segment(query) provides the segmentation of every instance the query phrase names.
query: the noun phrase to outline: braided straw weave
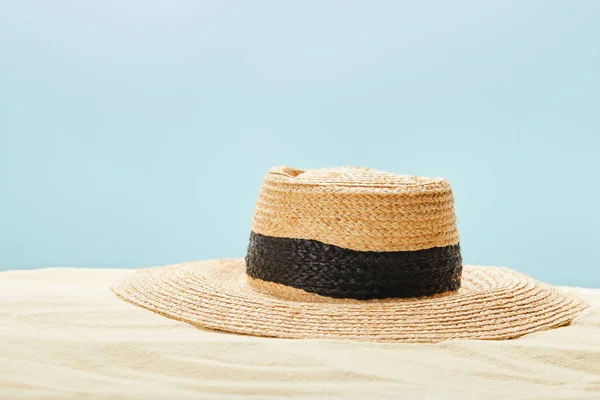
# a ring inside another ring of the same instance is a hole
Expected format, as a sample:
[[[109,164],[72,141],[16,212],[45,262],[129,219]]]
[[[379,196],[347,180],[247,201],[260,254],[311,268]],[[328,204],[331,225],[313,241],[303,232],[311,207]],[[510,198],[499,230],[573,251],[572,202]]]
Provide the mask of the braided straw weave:
[[[138,270],[116,284],[112,289],[117,296],[131,303],[165,316],[201,327],[260,336],[291,338],[325,338],[409,342],[437,342],[450,339],[507,339],[538,331],[567,325],[588,306],[577,298],[512,270],[504,268],[459,265],[448,279],[462,284],[447,291],[424,297],[358,299],[325,296],[277,282],[248,276],[244,258],[195,262]],[[305,171],[288,168],[273,168],[265,179],[255,212],[252,228],[258,246],[272,238],[280,238],[301,253],[307,251],[291,239],[309,241],[309,247],[322,254],[301,254],[312,265],[301,281],[320,284],[320,264],[324,274],[345,269],[343,264],[327,264],[329,258],[345,250],[373,252],[360,257],[370,263],[394,252],[418,252],[402,258],[403,262],[420,256],[420,251],[449,252],[449,259],[459,260],[456,221],[450,184],[442,179],[399,176],[367,169],[345,168]],[[395,275],[404,285],[412,279],[418,287],[422,266],[401,265]],[[270,268],[284,268],[282,260],[274,260]],[[272,249],[259,249],[258,253],[271,258]],[[361,270],[362,275],[375,275],[380,272]],[[461,272],[463,276],[456,281],[454,274]],[[412,269],[418,275],[408,276]]]
[[[305,171],[282,167],[271,169],[264,181],[256,207],[252,227],[253,232],[269,236],[279,237],[312,239],[352,250],[373,251],[400,251],[426,249],[456,244],[459,240],[453,203],[453,197],[450,184],[441,178],[429,178],[401,176],[368,169],[345,167]]]

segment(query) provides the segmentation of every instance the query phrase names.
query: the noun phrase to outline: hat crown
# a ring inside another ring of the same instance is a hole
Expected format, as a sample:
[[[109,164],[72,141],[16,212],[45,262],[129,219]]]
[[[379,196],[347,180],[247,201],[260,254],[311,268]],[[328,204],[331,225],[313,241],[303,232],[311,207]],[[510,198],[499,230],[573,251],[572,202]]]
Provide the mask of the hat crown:
[[[282,180],[287,179],[290,184],[307,185],[327,185],[344,187],[385,188],[392,188],[398,186],[404,187],[425,185],[443,182],[444,178],[433,178],[405,175],[398,175],[391,173],[362,167],[342,166],[344,167],[325,168],[308,170],[296,169],[288,167],[275,167],[270,169],[269,175],[277,175]]]
[[[365,168],[349,167],[303,170],[286,167],[271,168],[265,179],[256,206],[252,226],[253,232],[276,237],[310,239],[358,251],[409,251],[456,244],[459,240],[454,207],[454,200],[450,183],[444,179],[399,175]]]
[[[306,171],[287,167],[277,167],[271,169],[264,180],[256,206],[246,261],[248,275],[261,281],[276,283],[331,297],[350,297],[359,299],[421,296],[457,289],[460,284],[461,260],[451,186],[445,179],[398,175],[366,168],[346,167],[311,170]]]

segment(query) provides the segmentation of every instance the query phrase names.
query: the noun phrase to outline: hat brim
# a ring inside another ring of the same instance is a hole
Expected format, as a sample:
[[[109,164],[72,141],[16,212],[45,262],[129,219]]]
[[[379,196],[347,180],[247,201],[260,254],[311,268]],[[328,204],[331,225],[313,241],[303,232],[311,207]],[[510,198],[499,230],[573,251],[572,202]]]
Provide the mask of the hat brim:
[[[310,294],[302,301],[288,299],[259,292],[249,285],[244,259],[228,259],[195,262],[137,270],[111,288],[115,294],[124,300],[162,315],[200,327],[259,336],[287,338],[316,338],[411,342],[437,342],[450,339],[480,339],[495,340],[515,338],[529,333],[567,325],[588,306],[582,301],[567,293],[507,268],[496,267],[464,266],[461,287],[458,291],[427,298],[358,300],[335,299]]]

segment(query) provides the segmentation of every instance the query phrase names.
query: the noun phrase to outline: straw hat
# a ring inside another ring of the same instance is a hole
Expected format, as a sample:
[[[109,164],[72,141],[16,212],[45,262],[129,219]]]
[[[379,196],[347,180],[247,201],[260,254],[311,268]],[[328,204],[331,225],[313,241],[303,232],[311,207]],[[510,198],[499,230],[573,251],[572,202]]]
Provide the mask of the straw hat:
[[[462,265],[451,184],[444,179],[401,176],[369,169],[348,167],[304,171],[285,167],[271,168],[265,178],[255,210],[246,258],[202,261],[138,270],[116,284],[112,290],[122,299],[165,316],[202,327],[252,335],[287,338],[325,338],[414,342],[436,342],[449,339],[509,339],[533,332],[567,325],[587,306],[579,299],[510,269]]]

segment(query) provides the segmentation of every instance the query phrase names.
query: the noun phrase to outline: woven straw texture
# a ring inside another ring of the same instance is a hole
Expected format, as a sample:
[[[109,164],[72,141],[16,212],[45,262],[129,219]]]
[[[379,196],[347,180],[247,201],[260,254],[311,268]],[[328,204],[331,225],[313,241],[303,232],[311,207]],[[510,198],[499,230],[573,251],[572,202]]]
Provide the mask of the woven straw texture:
[[[254,335],[290,338],[328,338],[412,342],[436,342],[449,339],[506,339],[545,329],[566,325],[586,307],[582,302],[517,272],[505,268],[462,266],[451,185],[443,179],[400,176],[368,169],[347,167],[308,171],[279,167],[270,170],[262,186],[253,219],[251,241],[246,259],[205,261],[141,270],[116,285],[112,290],[124,300],[166,316],[203,327]]]
[[[437,342],[450,339],[509,339],[533,332],[566,325],[586,307],[580,300],[509,269],[494,267],[464,266],[462,287],[458,291],[422,299],[380,299],[368,300],[334,299],[263,281],[258,285],[269,285],[268,293],[280,292],[280,296],[261,293],[248,284],[244,259],[197,262],[138,270],[112,288],[124,300],[171,318],[202,327],[253,335],[289,338],[327,338],[411,342]]]
[[[256,207],[251,231],[267,236],[310,239],[353,250],[372,251],[400,251],[417,250],[457,244],[459,240],[454,209],[454,201],[450,183],[441,178],[427,178],[396,175],[364,168],[345,167],[303,171],[284,167],[271,168],[264,180]]]
[[[311,240],[280,238],[259,235],[252,232],[246,258],[247,274],[251,277],[292,287],[329,297],[362,299],[396,297],[414,297],[431,295],[460,288],[462,262],[459,245],[413,251],[389,252],[358,252]]]

